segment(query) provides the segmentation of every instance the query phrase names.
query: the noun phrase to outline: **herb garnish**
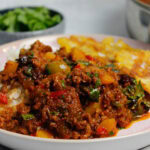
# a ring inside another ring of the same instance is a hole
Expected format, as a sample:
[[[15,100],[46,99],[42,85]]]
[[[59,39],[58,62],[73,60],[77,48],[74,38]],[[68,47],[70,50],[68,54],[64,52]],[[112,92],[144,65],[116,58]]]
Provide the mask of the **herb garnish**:
[[[126,98],[133,100],[133,99],[138,100],[136,99],[143,98],[145,96],[143,86],[142,88],[141,82],[140,80],[138,84],[136,80],[134,80],[134,84],[132,85],[130,85],[123,89],[123,93],[128,97]]]
[[[98,102],[100,94],[100,93],[99,89],[95,88],[96,89],[91,89],[90,92],[90,98],[93,102],[94,101]]]
[[[65,82],[63,79],[61,83],[63,88],[65,88],[66,87]]]
[[[34,52],[32,50],[31,53],[28,57],[30,59],[32,59],[34,56]]]
[[[114,133],[115,132],[111,131],[109,133],[110,136],[114,135]]]
[[[24,74],[30,77],[32,77],[32,67],[28,67],[28,69],[24,71]]]
[[[89,66],[91,64],[89,62],[80,60],[78,61],[77,62],[82,64],[86,66]]]
[[[101,84],[101,80],[99,79],[97,79],[95,85],[96,88],[100,86]]]
[[[119,73],[119,70],[115,68],[117,67],[113,64],[107,64],[107,65],[99,67],[101,69],[105,69],[112,68],[112,71],[116,73]]]
[[[45,72],[48,76],[49,75],[51,74],[50,68],[49,70],[48,63],[45,67]]]
[[[99,77],[99,74],[97,73],[94,74],[95,77]]]
[[[90,77],[92,78],[93,77],[92,73],[88,72],[86,74]]]
[[[36,117],[32,114],[23,114],[21,115],[24,120],[31,120],[35,118]]]

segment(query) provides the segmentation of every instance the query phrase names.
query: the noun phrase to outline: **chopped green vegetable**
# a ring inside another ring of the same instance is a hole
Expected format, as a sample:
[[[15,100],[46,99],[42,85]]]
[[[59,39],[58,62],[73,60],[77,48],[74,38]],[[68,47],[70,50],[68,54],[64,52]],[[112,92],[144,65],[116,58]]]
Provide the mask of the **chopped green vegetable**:
[[[113,64],[109,64],[105,65],[105,68],[109,68],[109,67],[113,68],[117,67]]]
[[[32,114],[23,114],[21,115],[24,120],[31,120],[35,118],[36,117]]]
[[[91,89],[90,94],[90,98],[92,101],[96,101],[97,102],[99,100],[100,92],[97,88],[95,89]]]
[[[114,133],[115,132],[111,131],[109,133],[110,136],[114,135]]]
[[[65,82],[66,81],[62,80],[62,84],[61,82],[63,88],[67,87],[65,86]]]
[[[61,61],[52,61],[54,62],[50,62],[47,64],[45,69],[46,69],[47,74],[51,74],[60,73],[58,72],[62,73],[66,74],[66,75],[70,73],[71,69],[70,68],[65,62]]]
[[[136,80],[134,80],[134,85],[130,85],[123,89],[123,93],[128,97],[126,98],[133,100],[133,99],[138,100],[136,99],[143,98],[145,96],[143,88],[140,81],[139,82],[138,84]]]
[[[85,73],[90,77],[92,78],[94,76],[89,72]]]
[[[119,73],[119,70],[115,68],[117,67],[113,64],[108,64],[102,67],[98,67],[101,69],[113,68],[112,69],[112,71],[116,73]]]
[[[34,56],[34,52],[30,52],[32,53],[27,57],[30,59],[32,59]]]
[[[12,32],[29,31],[34,31],[39,30],[46,29],[55,25],[61,22],[62,19],[60,15],[56,13],[54,14],[50,12],[48,8],[44,7],[38,7],[34,8],[17,8],[4,14],[0,15],[0,30],[3,31]]]
[[[62,96],[63,100],[65,97],[63,94]]]
[[[122,104],[118,101],[114,101],[112,102],[112,106],[113,106],[117,108],[121,108],[122,106]]]
[[[49,70],[48,63],[45,67],[45,72],[48,76],[49,75],[51,74],[50,68]]]
[[[112,71],[116,73],[119,73],[120,71],[118,69],[112,68]]]
[[[80,60],[77,62],[80,63],[86,66],[89,66],[91,64],[89,62]]]
[[[24,74],[27,76],[32,77],[32,67],[28,67],[28,69],[24,71]]]
[[[100,79],[97,79],[95,85],[96,88],[100,86],[101,84],[101,83]]]
[[[66,64],[70,66],[71,68],[77,65],[77,63],[69,60],[70,59],[65,58],[62,60],[64,60]]]
[[[124,127],[120,127],[117,129],[121,130],[126,129]]]
[[[67,74],[67,79],[71,79],[71,74]]]
[[[145,95],[144,90],[142,86],[140,80],[138,84],[136,80],[134,80],[132,85],[130,85],[123,89],[123,93],[127,96],[128,100],[128,104],[127,102],[129,108],[132,110],[135,115],[140,115],[144,113],[145,111],[143,106],[144,104],[145,99],[144,101],[144,99]]]
[[[99,77],[99,74],[97,73],[94,74],[95,77]]]
[[[143,103],[145,107],[150,108],[150,101],[148,101],[144,100]]]
[[[53,111],[49,113],[52,115],[58,115],[59,113],[60,112]]]

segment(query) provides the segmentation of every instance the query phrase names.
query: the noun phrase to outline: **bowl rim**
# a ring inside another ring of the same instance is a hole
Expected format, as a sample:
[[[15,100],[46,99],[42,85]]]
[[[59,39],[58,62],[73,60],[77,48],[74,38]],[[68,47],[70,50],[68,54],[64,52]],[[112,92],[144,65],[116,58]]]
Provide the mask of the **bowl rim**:
[[[146,4],[147,3],[142,2],[139,0],[132,0],[135,4],[141,7],[147,9],[145,10],[150,10],[150,5]],[[131,0],[129,0],[129,1],[130,1]]]
[[[51,8],[47,7],[45,8],[47,8],[51,11],[60,15],[62,19],[61,22],[51,27],[45,28],[47,29],[32,31],[27,31],[19,32],[21,31],[17,32],[13,32],[1,31],[0,32],[1,33],[9,35],[25,35],[36,34],[40,34],[42,32],[46,33],[47,31],[52,30],[53,30],[58,27],[62,25],[65,21],[66,20],[64,15],[61,11]],[[0,15],[1,13],[1,12],[5,11],[7,12],[13,10],[17,8],[35,8],[40,7],[44,7],[46,6],[37,6],[31,5],[33,6],[26,6],[12,7],[8,8],[0,9]]]
[[[117,136],[102,138],[86,139],[56,139],[42,138],[26,135],[21,134],[12,132],[10,131],[5,130],[1,129],[0,130],[0,135],[1,133],[6,135],[9,136],[18,138],[22,139],[31,140],[39,142],[54,143],[64,143],[62,144],[71,143],[75,143],[73,144],[82,143],[94,143],[101,142],[112,141],[124,139],[128,138],[132,138],[138,136],[142,136],[142,135],[150,133],[150,129],[147,130],[143,132],[141,130],[140,132],[128,135],[118,136],[117,138]]]
[[[9,131],[2,129],[0,129],[0,134],[4,134],[1,136],[5,135],[14,137],[22,139],[31,140],[38,141],[36,142],[54,143],[64,143],[62,144],[71,143],[75,144],[82,143],[92,143],[99,142],[112,141],[124,139],[128,138],[132,138],[136,136],[145,135],[143,134],[148,134],[150,133],[150,129],[146,129],[145,131],[142,131],[135,133],[127,135],[109,137],[103,138],[85,139],[50,139],[42,138],[26,135],[21,134]],[[55,39],[61,37],[67,37],[73,35],[71,34],[57,34],[53,35],[39,36],[29,38],[25,38],[20,40],[18,40],[4,44],[0,45],[0,51],[1,51],[6,47],[12,46],[13,44],[25,44],[25,42],[37,40],[37,39],[42,40],[49,38],[51,38],[50,37]],[[76,34],[74,35],[88,36],[95,37],[96,40],[96,37],[101,37],[103,38],[108,37],[112,37],[116,39],[130,40],[131,41],[136,43],[140,43],[146,46],[146,47],[150,47],[150,44],[145,43],[140,41],[125,37],[120,36],[116,36],[107,34]],[[19,47],[21,45],[17,46]]]

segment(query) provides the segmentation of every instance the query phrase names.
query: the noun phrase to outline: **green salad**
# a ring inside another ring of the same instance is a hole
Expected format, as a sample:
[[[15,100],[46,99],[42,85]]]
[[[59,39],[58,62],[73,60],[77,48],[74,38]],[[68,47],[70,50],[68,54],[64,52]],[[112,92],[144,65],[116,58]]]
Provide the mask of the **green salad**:
[[[32,31],[34,31],[46,29],[55,25],[61,22],[62,18],[59,14],[55,13],[54,13],[47,8],[45,7],[38,7],[34,8],[17,8],[13,10],[3,14],[0,14],[0,31],[15,32]]]

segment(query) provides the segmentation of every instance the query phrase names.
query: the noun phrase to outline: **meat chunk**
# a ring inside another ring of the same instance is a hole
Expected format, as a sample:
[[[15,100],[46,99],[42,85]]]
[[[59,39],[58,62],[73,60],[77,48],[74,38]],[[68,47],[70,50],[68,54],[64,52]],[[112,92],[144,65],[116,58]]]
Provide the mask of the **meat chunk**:
[[[118,84],[117,86],[113,85],[108,85],[110,86],[103,86],[103,88],[101,94],[101,98],[102,104],[101,106],[104,113],[104,114],[110,118],[116,118],[118,125],[118,126],[123,127],[127,126],[130,122],[132,118],[132,114],[130,110],[128,109],[127,104],[127,99],[125,95],[120,91],[122,90],[118,88]]]

